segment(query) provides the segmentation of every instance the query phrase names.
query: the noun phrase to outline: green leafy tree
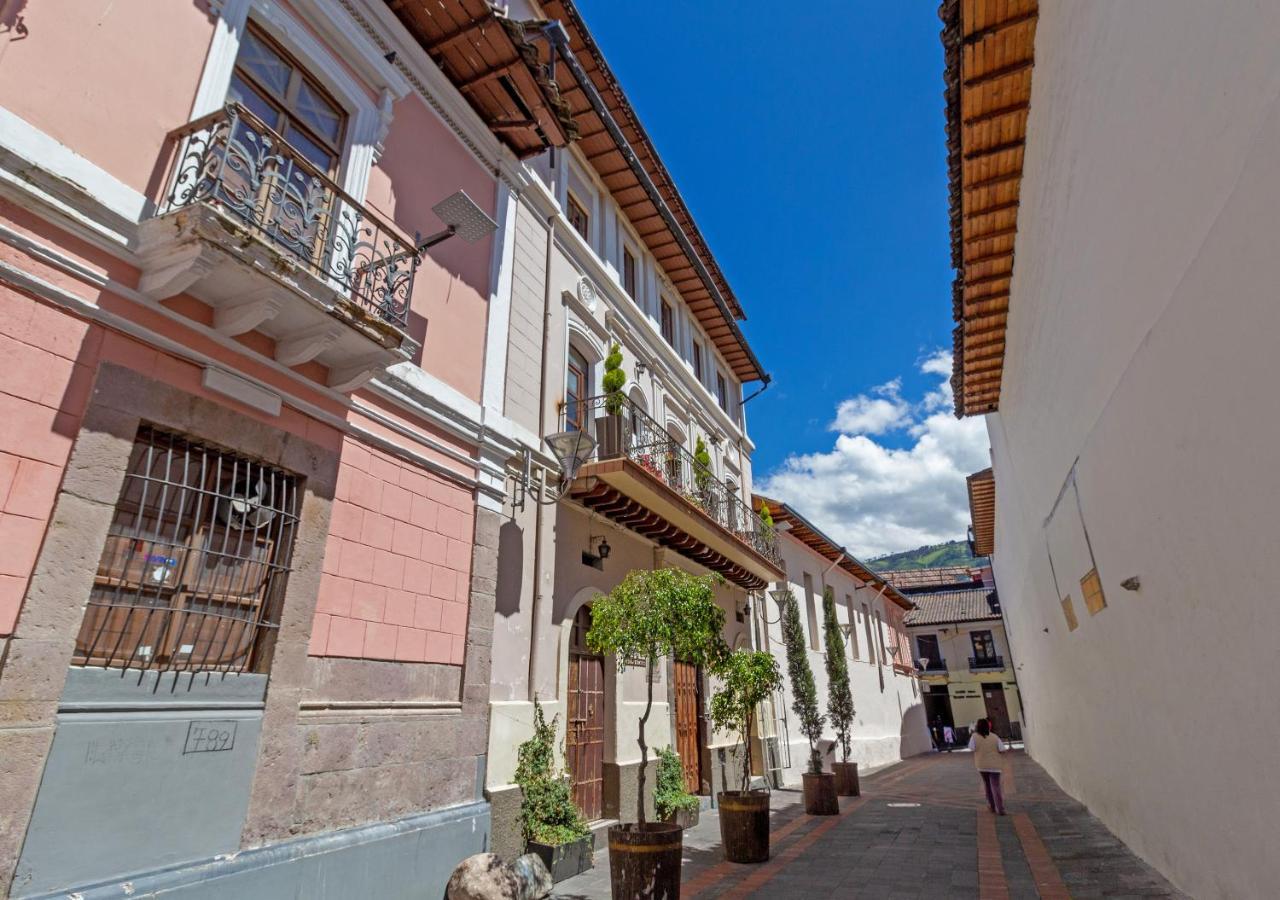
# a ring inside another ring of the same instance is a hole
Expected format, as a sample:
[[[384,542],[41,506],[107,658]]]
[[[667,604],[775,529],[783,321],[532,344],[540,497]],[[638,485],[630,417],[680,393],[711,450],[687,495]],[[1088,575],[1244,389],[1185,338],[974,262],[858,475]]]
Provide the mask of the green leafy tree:
[[[821,755],[817,745],[821,738],[825,719],[818,709],[816,687],[808,660],[806,640],[796,599],[791,591],[787,589],[782,604],[781,616],[782,634],[786,653],[794,710],[800,723],[800,729],[809,742],[810,750],[809,771],[819,774],[822,770]]]
[[[655,807],[658,817],[665,820],[679,811],[691,812],[699,807],[698,798],[688,792],[685,788],[683,764],[679,755],[672,748],[668,747],[658,751],[658,758],[655,794]]]
[[[828,715],[842,749],[842,761],[848,763],[850,754],[850,734],[855,712],[844,645],[844,637],[837,620],[835,599],[833,589],[828,586],[823,593],[824,633],[826,652],[825,666],[828,679]]]
[[[621,670],[637,662],[646,667],[646,705],[638,727],[638,742],[641,752],[641,766],[639,772],[637,822],[645,823],[644,797],[648,754],[645,733],[653,702],[653,670],[660,658],[670,655],[696,665],[715,664],[727,651],[722,638],[724,614],[713,598],[717,576],[695,576],[673,567],[651,570],[633,570],[607,595],[597,600],[592,607],[592,626],[585,639],[592,652],[602,654],[615,653]]]
[[[775,658],[767,652],[738,649],[724,658],[714,670],[722,685],[712,696],[710,718],[716,728],[737,734],[743,749],[743,764],[741,782],[743,793],[749,789],[751,769],[751,736],[757,707],[781,687],[782,677]]]
[[[759,517],[767,532],[771,533],[774,527],[774,521],[769,507],[765,501],[761,500],[759,511]]]
[[[550,724],[546,721],[540,704],[535,698],[533,735],[519,746],[515,779],[522,792],[521,815],[522,832],[525,840],[551,845],[569,843],[588,835],[590,831],[582,815],[572,801],[569,780],[557,770],[555,750],[555,718]]]
[[[604,373],[602,381],[605,392],[605,405],[608,412],[615,415],[621,412],[625,403],[625,397],[623,390],[626,383],[626,374],[622,367],[623,358],[620,345],[616,342],[611,345],[610,351],[604,362]]]

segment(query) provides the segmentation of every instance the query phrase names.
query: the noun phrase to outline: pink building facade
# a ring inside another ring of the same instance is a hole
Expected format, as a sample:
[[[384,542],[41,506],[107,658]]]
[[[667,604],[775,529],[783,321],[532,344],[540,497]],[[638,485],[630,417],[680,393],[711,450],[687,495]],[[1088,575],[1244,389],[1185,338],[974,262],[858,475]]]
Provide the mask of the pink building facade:
[[[205,0],[127,5],[91,0],[8,6],[0,17],[0,594],[0,886],[16,897],[170,889],[182,896],[276,896],[313,883],[309,896],[429,895],[460,858],[487,846],[489,810],[483,796],[498,514],[509,447],[500,419],[486,418],[486,361],[494,352],[490,317],[498,295],[509,199],[500,171],[515,161],[387,4],[376,0]]]

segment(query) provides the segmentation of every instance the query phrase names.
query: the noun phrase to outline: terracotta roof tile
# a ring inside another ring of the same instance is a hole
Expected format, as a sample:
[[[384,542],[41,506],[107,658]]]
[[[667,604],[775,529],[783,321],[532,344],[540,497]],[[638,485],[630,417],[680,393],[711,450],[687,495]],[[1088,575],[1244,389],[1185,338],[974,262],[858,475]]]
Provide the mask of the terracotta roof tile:
[[[983,588],[959,591],[949,591],[913,595],[911,599],[916,607],[905,615],[905,626],[914,626],[985,620],[997,620],[1001,618],[999,601],[996,591]]]

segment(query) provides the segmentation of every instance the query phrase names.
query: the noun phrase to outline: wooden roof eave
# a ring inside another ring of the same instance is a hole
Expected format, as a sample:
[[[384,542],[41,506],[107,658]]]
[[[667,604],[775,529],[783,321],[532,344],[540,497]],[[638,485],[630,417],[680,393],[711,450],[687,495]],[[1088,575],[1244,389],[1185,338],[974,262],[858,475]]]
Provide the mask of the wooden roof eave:
[[[579,136],[570,110],[542,60],[538,40],[545,23],[513,22],[489,4],[465,0],[438,0],[431,4],[396,2],[389,3],[398,18],[464,97],[497,138],[518,157],[525,158],[542,152],[548,147],[565,147]]]
[[[742,381],[758,380],[767,383],[771,379],[748,344],[737,323],[745,317],[676,186],[585,25],[572,0],[549,0],[543,11],[560,19],[566,36],[561,59],[570,71],[568,79],[557,76],[565,96],[581,97],[590,106],[578,115],[594,114],[614,140],[615,148],[601,157],[619,154],[629,166],[634,182],[622,187],[610,186],[615,193],[640,188],[654,210],[644,218],[658,218],[662,224],[658,228],[637,229],[643,237],[669,231],[672,240],[658,246],[674,243],[700,280],[714,305],[695,313],[736,376]],[[627,177],[616,168],[607,171],[619,179]],[[713,331],[719,323],[726,331],[717,337]]]
[[[998,409],[1018,218],[1039,0],[944,0],[939,12],[944,24],[942,38],[946,58],[944,73],[948,158],[952,263],[957,273],[953,289],[954,346],[952,379],[957,417],[980,414]]]
[[[872,570],[846,549],[836,543],[786,503],[763,495],[753,494],[753,507],[758,509],[761,502],[767,503],[772,513],[775,523],[786,522],[790,527],[788,532],[810,549],[834,563],[838,563],[839,567],[868,586],[880,585],[883,589],[883,595],[905,610],[912,610],[916,606],[894,586]]]

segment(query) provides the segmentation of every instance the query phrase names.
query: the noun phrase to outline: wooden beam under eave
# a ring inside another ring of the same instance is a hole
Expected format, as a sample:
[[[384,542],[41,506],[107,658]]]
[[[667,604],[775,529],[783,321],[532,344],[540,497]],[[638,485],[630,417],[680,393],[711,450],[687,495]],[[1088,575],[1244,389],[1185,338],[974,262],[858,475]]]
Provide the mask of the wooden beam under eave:
[[[962,284],[962,288],[966,290],[973,287],[981,286],[1011,279],[1012,275],[1012,268],[1007,271],[991,274],[977,278],[963,280]]]
[[[1034,57],[1019,61],[972,77],[963,81],[963,87],[967,89],[980,86],[1032,68],[1034,64]]]
[[[1038,17],[1038,7],[1028,12],[1013,16],[965,35],[962,42],[964,46],[973,46],[988,37],[1030,21],[1034,22]]]
[[[497,28],[501,27],[494,19],[486,17],[481,19],[476,19],[448,34],[444,35],[428,44],[422,46],[429,55],[441,51],[468,36],[477,30],[483,30],[485,26],[491,23]],[[400,0],[392,4],[393,10],[401,5]]]
[[[1009,226],[1008,227],[964,238],[964,244],[971,244],[1006,236],[1015,235],[1017,231],[1017,225]]]
[[[1014,140],[1005,142],[986,148],[971,151],[964,154],[963,158],[965,162],[969,162],[993,157],[1005,152],[1020,149],[1025,146],[1025,138],[1019,138]]]
[[[977,114],[963,120],[963,126],[968,127],[996,120],[1011,115],[1029,110],[1029,100],[1025,100]]]
[[[457,90],[465,93],[489,81],[505,75],[515,65],[515,61],[511,61],[489,69],[464,80],[457,85]]]
[[[1013,248],[991,252],[972,258],[963,260],[966,269],[970,266],[974,266],[989,262],[1007,258],[1012,259],[1013,253]]]
[[[1020,204],[1019,200],[1015,200],[1004,202],[980,209],[966,211],[962,213],[965,218],[969,220],[1010,210],[1017,210]]]

